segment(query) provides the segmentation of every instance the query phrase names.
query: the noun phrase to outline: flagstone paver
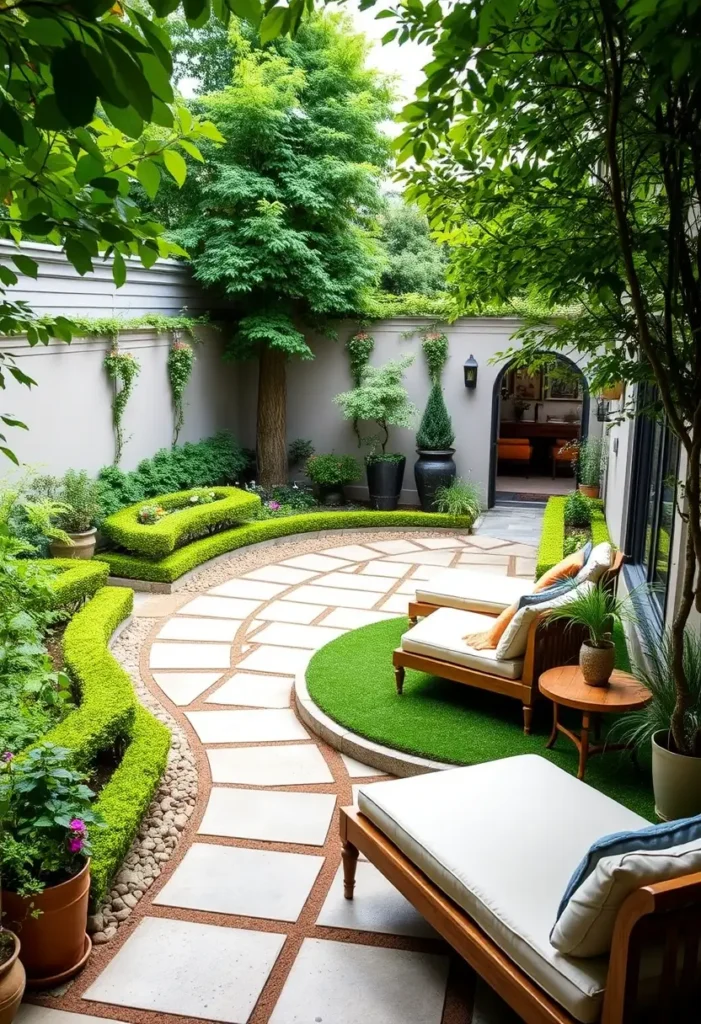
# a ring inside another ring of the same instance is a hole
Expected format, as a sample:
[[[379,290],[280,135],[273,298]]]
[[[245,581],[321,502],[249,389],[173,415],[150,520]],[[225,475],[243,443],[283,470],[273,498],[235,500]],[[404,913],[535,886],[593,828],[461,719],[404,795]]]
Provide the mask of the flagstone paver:
[[[261,620],[276,622],[284,622],[304,624],[310,624],[319,614],[319,609],[312,605],[300,603],[289,599],[284,601],[280,600],[273,602],[257,613]]]
[[[261,645],[243,660],[237,667],[264,672],[295,675],[306,667],[313,653],[311,650],[270,645]]]
[[[368,574],[353,574],[344,572],[331,573],[310,582],[310,586],[338,587],[342,589],[351,589],[368,592],[385,593],[395,584],[392,578],[381,576],[372,576]]]
[[[344,634],[346,630],[339,628],[333,628],[323,625],[319,626],[307,625],[295,625],[284,623],[270,623],[257,636],[257,642],[282,646],[290,646],[315,650]]]
[[[154,669],[221,669],[228,668],[230,663],[230,646],[225,644],[199,644],[191,643],[159,642],[152,645],[150,656],[150,667]]]
[[[342,566],[349,564],[349,560],[318,554],[308,554],[294,557],[286,560],[281,563],[282,565],[292,567],[319,571],[324,572],[337,570]]]
[[[202,743],[261,742],[275,742],[291,740],[308,739],[308,734],[290,708],[284,709],[226,710],[189,711],[185,713]]]
[[[197,617],[176,616],[168,621],[158,633],[158,639],[233,643],[239,628],[242,624],[242,620],[218,619],[212,619]]]
[[[267,581],[277,583],[284,583],[290,586],[305,582],[318,574],[318,571],[311,571],[278,564],[273,564],[253,570],[241,577],[243,579],[247,579]]]
[[[301,586],[294,594],[294,600],[299,602],[331,607],[335,606],[353,608],[372,608],[381,596],[377,592],[359,591],[311,585]]]
[[[314,846],[323,846],[326,838],[337,798],[330,794],[287,792],[267,790],[230,789],[214,786],[211,791],[208,805],[199,830],[201,834]]]
[[[341,757],[350,778],[358,778],[375,777],[380,774],[376,768],[362,763],[349,755],[341,753]]]
[[[261,600],[250,600],[237,598],[216,596],[200,596],[179,609],[179,614],[186,615],[197,615],[209,617],[220,617],[230,619],[245,619],[254,612],[262,604]]]
[[[223,704],[260,708],[289,708],[292,683],[291,677],[257,675],[252,673],[237,673],[206,698],[206,703]]]
[[[356,892],[352,901],[345,898],[343,888],[343,868],[339,867],[317,921],[320,926],[425,938],[439,938],[427,922],[381,873],[368,861],[358,862],[356,873]]]
[[[343,628],[349,630],[372,624],[389,618],[396,617],[395,613],[390,613],[374,610],[339,608],[334,608],[323,620],[323,625]]]
[[[270,600],[288,588],[285,584],[242,579],[236,578],[211,589],[210,593],[215,595],[256,600]]]
[[[187,706],[202,693],[215,683],[222,678],[222,674],[217,672],[154,672],[153,677],[156,683],[171,701],[178,706]]]
[[[334,779],[323,756],[314,743],[289,744],[278,746],[221,747],[208,749],[207,754],[214,783],[254,786],[291,786],[334,783]]]

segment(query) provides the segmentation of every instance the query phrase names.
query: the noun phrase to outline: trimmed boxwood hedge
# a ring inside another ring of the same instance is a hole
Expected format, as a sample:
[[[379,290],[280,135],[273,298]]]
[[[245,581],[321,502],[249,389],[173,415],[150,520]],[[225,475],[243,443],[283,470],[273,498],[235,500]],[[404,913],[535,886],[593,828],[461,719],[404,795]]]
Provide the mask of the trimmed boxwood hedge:
[[[108,642],[115,629],[132,611],[134,592],[126,588],[103,587],[73,618],[64,633],[63,646],[65,663],[80,691],[80,705],[41,740],[72,750],[72,763],[81,770],[90,771],[100,754],[128,743],[121,762],[98,796],[94,806],[105,822],[105,828],[94,830],[91,870],[91,892],[94,903],[100,902],[131,843],[165,768],[170,742],[170,731],[138,703],[129,676],[109,651]]]
[[[101,588],[106,585],[110,569],[97,561],[80,559],[59,558],[38,560],[38,563],[57,571],[52,583],[55,596],[55,604],[57,608],[74,607],[91,597]]]
[[[383,512],[369,511],[349,511],[345,512],[314,512],[248,523],[186,545],[159,561],[155,561],[115,552],[101,552],[94,557],[108,563],[112,576],[152,582],[172,583],[187,572],[212,558],[246,546],[271,539],[321,530],[384,527],[410,528],[416,527],[452,528],[468,531],[473,523],[472,517],[457,517],[445,514],[408,511]]]
[[[543,525],[537,559],[535,577],[537,579],[564,558],[565,528],[565,513],[566,497],[550,497],[547,503],[543,519]],[[606,523],[602,501],[593,501],[592,519],[590,528],[593,543],[610,542],[611,538]]]
[[[186,505],[190,498],[201,493],[202,487],[160,496],[149,502],[141,501],[109,516],[103,523],[103,532],[114,543],[127,550],[154,560],[163,558],[172,552],[191,535],[207,531],[213,528],[232,525],[250,519],[260,505],[260,498],[255,494],[233,487],[215,487],[206,489],[214,492],[217,500],[207,504]],[[136,515],[145,504],[158,504],[167,509],[178,508],[155,524],[141,524]]]

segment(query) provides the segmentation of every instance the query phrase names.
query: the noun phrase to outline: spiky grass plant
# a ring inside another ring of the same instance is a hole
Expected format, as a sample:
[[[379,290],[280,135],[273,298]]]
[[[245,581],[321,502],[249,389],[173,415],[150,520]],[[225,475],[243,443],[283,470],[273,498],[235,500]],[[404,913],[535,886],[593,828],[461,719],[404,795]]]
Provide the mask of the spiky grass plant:
[[[481,486],[474,482],[457,477],[447,486],[439,487],[436,491],[434,502],[435,507],[438,512],[456,517],[465,516],[471,517],[473,522],[478,518],[483,508],[483,496]]]
[[[589,644],[596,648],[605,648],[611,646],[614,626],[617,622],[628,621],[637,621],[630,594],[620,601],[601,582],[591,587],[583,587],[574,599],[564,605],[551,609],[548,614],[550,619],[565,619],[571,624],[585,627],[589,634]]]

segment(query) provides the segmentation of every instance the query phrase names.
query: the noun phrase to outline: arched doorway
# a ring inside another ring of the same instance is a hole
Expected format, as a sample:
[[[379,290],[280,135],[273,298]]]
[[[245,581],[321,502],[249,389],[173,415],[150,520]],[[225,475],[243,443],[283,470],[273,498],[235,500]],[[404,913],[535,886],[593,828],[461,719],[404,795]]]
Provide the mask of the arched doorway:
[[[532,375],[516,368],[514,359],[503,365],[494,383],[492,402],[488,504],[491,508],[499,497],[521,500],[545,501],[552,494],[563,493],[575,487],[571,469],[566,463],[553,464],[552,453],[558,442],[586,438],[589,430],[590,398],[587,381],[580,367],[570,358],[561,354],[543,352],[552,356],[554,370],[543,369]],[[500,452],[504,455],[514,458],[500,458]]]

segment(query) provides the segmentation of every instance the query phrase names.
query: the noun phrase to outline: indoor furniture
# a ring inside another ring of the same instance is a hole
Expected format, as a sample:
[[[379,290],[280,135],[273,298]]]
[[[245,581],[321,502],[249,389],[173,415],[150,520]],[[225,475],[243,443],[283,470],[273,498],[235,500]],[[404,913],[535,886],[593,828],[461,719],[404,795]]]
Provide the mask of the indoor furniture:
[[[504,439],[500,437],[498,441],[498,448],[497,453],[499,463],[508,462],[517,463],[528,468],[533,454],[533,449],[526,438],[520,439]]]
[[[527,1024],[638,1024],[639,1020],[659,1024],[690,1024],[699,1020],[698,948],[701,937],[701,873],[636,888],[618,908],[610,954],[592,959],[558,954],[548,939],[571,876],[591,844],[605,835],[644,828],[650,822],[538,756],[522,755],[491,762],[359,787],[358,806],[341,809],[340,830],[343,847],[344,895],[352,900],[359,851],[366,857]]]
[[[575,744],[579,753],[578,779],[584,779],[588,757],[598,753],[628,749],[628,744],[604,743],[591,745],[589,741],[590,729],[594,726],[596,740],[600,730],[600,716],[607,713],[620,713],[642,709],[651,699],[650,692],[630,674],[615,669],[607,686],[599,687],[587,684],[579,667],[572,665],[551,668],[541,675],[539,681],[539,691],[553,702],[553,726],[546,748],[551,749],[555,744],[559,732],[565,735]],[[582,712],[582,726],[579,734],[566,727],[559,719],[560,706],[576,709]]]
[[[550,452],[552,467],[552,478],[556,479],[557,467],[564,466],[573,474],[579,453],[575,450],[568,450],[566,447],[569,442],[568,440],[559,436],[551,447]]]

